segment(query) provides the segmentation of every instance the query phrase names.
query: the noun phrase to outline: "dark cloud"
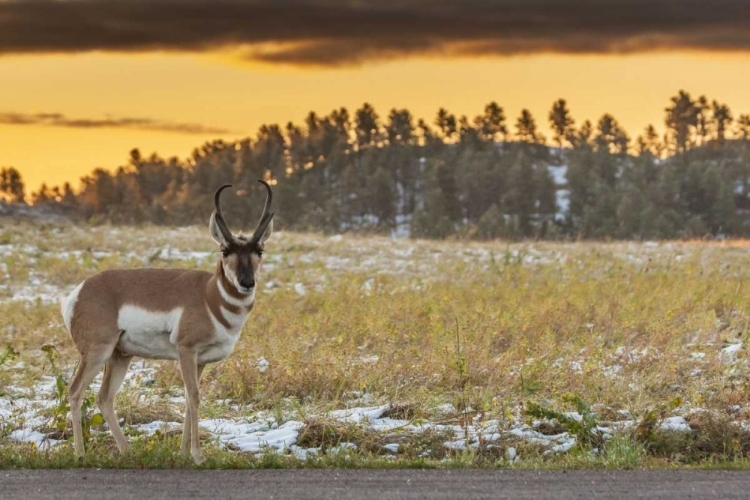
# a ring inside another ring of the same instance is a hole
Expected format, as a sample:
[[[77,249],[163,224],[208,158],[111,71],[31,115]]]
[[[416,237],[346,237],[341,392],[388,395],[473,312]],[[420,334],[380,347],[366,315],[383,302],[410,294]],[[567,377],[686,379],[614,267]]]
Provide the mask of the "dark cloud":
[[[53,52],[174,50],[179,51],[199,51],[234,48],[249,58],[273,63],[335,65],[427,54],[459,56],[527,54],[545,52],[568,53],[627,53],[664,50],[750,51],[750,7],[746,0],[346,0],[66,0],[0,0],[0,54]]]
[[[155,131],[162,131],[186,134],[224,134],[232,132],[225,129],[205,126],[200,124],[167,122],[146,118],[125,117],[121,118],[108,117],[101,119],[79,118],[71,118],[59,113],[39,113],[35,114],[13,113],[0,113],[0,124],[11,125],[41,125],[70,128],[122,128]]]

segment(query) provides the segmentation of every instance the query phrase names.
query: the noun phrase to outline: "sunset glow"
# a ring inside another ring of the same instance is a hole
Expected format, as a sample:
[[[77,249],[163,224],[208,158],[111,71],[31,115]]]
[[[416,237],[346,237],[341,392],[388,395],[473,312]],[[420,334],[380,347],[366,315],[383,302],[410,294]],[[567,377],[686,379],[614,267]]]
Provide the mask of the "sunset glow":
[[[21,46],[0,57],[0,117],[7,116],[0,126],[0,165],[19,168],[29,188],[69,181],[76,185],[80,177],[96,167],[113,168],[125,163],[129,150],[137,147],[144,153],[184,157],[205,141],[219,138],[229,140],[252,136],[263,123],[301,123],[310,110],[323,114],[343,105],[352,111],[367,101],[385,118],[391,108],[408,108],[414,116],[432,123],[439,106],[459,115],[475,116],[491,100],[501,104],[511,126],[522,108],[529,108],[544,131],[552,101],[565,97],[578,124],[587,119],[595,121],[605,112],[613,114],[633,139],[650,123],[663,130],[664,110],[671,96],[681,89],[729,104],[737,114],[750,112],[750,96],[744,83],[750,80],[750,55],[739,47],[709,46],[699,51],[694,41],[672,38],[668,50],[648,50],[608,39],[600,54],[587,54],[596,48],[578,51],[564,44],[550,48],[538,41],[521,55],[512,55],[507,40],[497,49],[455,49],[456,42],[449,39],[444,46],[421,50],[378,44],[362,47],[363,60],[350,64],[348,55],[332,63],[310,58],[298,63],[263,61],[260,53],[278,54],[281,48],[269,49],[261,39],[250,53],[240,42],[206,50],[176,46],[173,50],[96,48],[97,40],[87,41],[92,46],[79,51],[64,46],[60,54],[28,47],[30,42],[16,33],[7,43]],[[9,114],[26,117],[43,114],[62,114],[67,122],[10,123]],[[112,119],[158,122],[160,126],[108,126],[100,122]],[[71,121],[99,121],[97,126],[69,126]],[[357,34],[346,31],[335,36],[352,38]],[[304,57],[319,57],[307,51]]]

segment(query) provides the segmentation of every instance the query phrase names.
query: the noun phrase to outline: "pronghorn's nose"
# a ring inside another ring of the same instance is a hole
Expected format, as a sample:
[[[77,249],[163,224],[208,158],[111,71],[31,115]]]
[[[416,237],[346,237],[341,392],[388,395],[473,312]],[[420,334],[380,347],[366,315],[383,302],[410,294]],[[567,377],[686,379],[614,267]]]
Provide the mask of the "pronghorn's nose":
[[[254,278],[241,278],[239,282],[240,286],[247,289],[253,288],[255,286],[255,282]]]

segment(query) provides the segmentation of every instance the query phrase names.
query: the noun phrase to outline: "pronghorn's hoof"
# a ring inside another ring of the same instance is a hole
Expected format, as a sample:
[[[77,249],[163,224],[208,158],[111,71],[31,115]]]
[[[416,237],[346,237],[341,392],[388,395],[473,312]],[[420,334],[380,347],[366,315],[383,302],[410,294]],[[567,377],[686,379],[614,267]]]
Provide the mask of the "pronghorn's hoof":
[[[196,465],[200,465],[206,461],[205,457],[201,451],[195,451],[197,452],[192,452],[191,454],[193,461]]]

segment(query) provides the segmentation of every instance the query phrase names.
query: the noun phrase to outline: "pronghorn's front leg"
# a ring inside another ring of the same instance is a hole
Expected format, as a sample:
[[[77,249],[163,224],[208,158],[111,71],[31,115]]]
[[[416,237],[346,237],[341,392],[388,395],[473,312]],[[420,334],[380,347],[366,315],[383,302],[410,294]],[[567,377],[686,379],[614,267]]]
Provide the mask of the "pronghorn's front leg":
[[[179,348],[179,361],[183,379],[185,385],[186,403],[186,414],[188,417],[191,444],[190,449],[191,455],[196,465],[201,463],[205,460],[200,449],[198,419],[198,410],[200,402],[198,366],[197,359],[197,351],[193,348]]]
[[[186,456],[190,453],[191,435],[191,431],[192,427],[190,417],[191,413],[189,404],[187,404],[187,397],[186,400],[186,404],[181,445],[181,453]],[[198,383],[199,385],[201,376],[206,365],[200,363],[197,367],[197,373]]]

